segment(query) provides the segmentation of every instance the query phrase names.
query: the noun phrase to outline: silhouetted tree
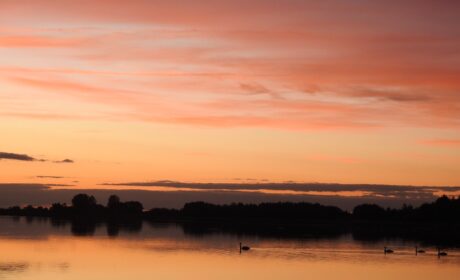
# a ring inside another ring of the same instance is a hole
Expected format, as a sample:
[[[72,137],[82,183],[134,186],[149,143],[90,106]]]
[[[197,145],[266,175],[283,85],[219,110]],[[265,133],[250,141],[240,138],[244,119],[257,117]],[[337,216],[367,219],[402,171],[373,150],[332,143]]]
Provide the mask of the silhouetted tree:
[[[123,208],[122,208],[125,214],[130,215],[141,215],[143,211],[143,206],[140,202],[134,201],[129,201],[124,203],[123,204]]]
[[[114,209],[118,207],[119,207],[120,203],[120,198],[116,195],[111,195],[108,200],[107,207],[110,209]]]
[[[89,209],[94,207],[95,205],[96,207],[97,202],[94,196],[90,196],[86,194],[78,194],[72,198],[72,206],[77,209]]]
[[[29,205],[22,208],[18,206],[0,210],[0,215],[11,215],[15,217],[26,216],[28,221],[32,221],[32,217],[52,217],[53,224],[72,223],[72,232],[79,235],[93,234],[97,226],[106,223],[109,236],[116,236],[120,230],[138,231],[142,227],[143,219],[183,222],[189,223],[191,230],[195,233],[203,233],[204,227],[199,223],[215,223],[226,230],[238,233],[268,233],[278,235],[308,232],[311,235],[339,234],[347,228],[353,228],[353,236],[361,239],[378,238],[385,236],[418,236],[439,241],[460,241],[460,198],[451,198],[443,196],[430,203],[425,203],[419,207],[404,205],[398,209],[386,209],[374,204],[365,204],[356,206],[351,214],[336,207],[304,202],[296,203],[286,202],[251,204],[236,203],[225,205],[217,205],[204,202],[196,202],[186,203],[182,209],[154,209],[144,212],[142,203],[135,201],[122,202],[117,195],[109,196],[107,207],[97,204],[95,197],[85,194],[79,194],[72,198],[72,206],[55,202],[49,209],[40,206],[36,207]],[[320,229],[314,228],[320,224]]]
[[[379,220],[385,218],[386,214],[386,213],[385,209],[380,206],[373,204],[363,204],[355,207],[353,211],[353,217],[360,219],[375,220]]]

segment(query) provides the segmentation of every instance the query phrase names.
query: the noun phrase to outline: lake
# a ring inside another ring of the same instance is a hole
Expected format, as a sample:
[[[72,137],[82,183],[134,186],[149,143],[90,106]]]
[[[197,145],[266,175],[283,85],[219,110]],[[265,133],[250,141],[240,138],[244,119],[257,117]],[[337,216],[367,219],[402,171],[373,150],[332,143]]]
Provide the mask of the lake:
[[[416,242],[397,239],[388,240],[360,241],[347,234],[332,238],[305,238],[287,239],[222,233],[211,229],[203,233],[192,232],[177,224],[165,224],[143,223],[135,228],[119,228],[114,230],[103,225],[97,226],[88,231],[79,231],[69,223],[55,223],[48,219],[32,219],[2,216],[0,220],[0,279],[54,280],[80,279],[165,279],[358,279],[458,279],[460,272],[460,251],[452,248],[447,249],[449,256],[438,258],[435,247],[427,246],[422,248],[428,252],[415,256]],[[239,253],[239,241],[251,246],[251,250]],[[396,253],[384,255],[383,246],[390,246]]]

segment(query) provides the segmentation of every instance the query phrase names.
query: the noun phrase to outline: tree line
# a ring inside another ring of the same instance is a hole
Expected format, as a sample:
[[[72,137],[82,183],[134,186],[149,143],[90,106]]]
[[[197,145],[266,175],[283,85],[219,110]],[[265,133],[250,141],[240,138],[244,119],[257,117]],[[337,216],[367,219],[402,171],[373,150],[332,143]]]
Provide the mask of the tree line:
[[[180,209],[155,208],[145,211],[142,204],[137,201],[130,201],[122,202],[118,196],[112,194],[108,199],[106,205],[98,204],[94,196],[83,194],[79,194],[73,197],[71,204],[55,203],[48,207],[35,207],[31,206],[21,207],[17,206],[4,209],[0,209],[0,215],[29,216],[54,217],[66,219],[113,220],[126,220],[141,219],[171,221],[178,220],[235,220],[268,221],[274,220],[283,221],[319,221],[342,222],[354,221],[371,222],[447,222],[460,223],[460,198],[450,198],[444,195],[433,202],[416,207],[405,205],[399,209],[385,208],[375,204],[364,204],[356,206],[351,213],[334,206],[326,206],[315,203],[302,202],[298,203],[286,202],[251,204],[238,203],[223,205],[219,205],[203,202],[193,202],[187,203]]]
[[[111,195],[108,200],[106,206],[97,203],[96,197],[85,194],[76,194],[71,201],[71,206],[64,203],[54,203],[49,207],[34,207],[30,205],[25,207],[16,206],[5,209],[0,209],[0,215],[27,216],[52,217],[66,219],[95,220],[126,220],[142,218],[144,210],[143,206],[140,202],[132,201],[122,202],[119,197],[115,195]]]

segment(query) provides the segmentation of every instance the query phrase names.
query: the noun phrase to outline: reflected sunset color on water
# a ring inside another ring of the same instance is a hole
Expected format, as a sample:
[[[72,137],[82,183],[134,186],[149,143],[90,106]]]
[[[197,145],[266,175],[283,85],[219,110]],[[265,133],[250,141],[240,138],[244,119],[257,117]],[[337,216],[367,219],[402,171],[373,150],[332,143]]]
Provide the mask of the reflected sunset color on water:
[[[23,218],[0,217],[0,279],[48,280],[61,279],[189,279],[366,279],[411,279],[415,277],[419,279],[456,279],[460,272],[460,251],[450,248],[448,257],[438,259],[435,247],[426,247],[427,254],[415,256],[414,249],[414,242],[405,242],[401,240],[381,240],[377,242],[358,241],[347,235],[332,239],[285,239],[263,238],[255,236],[240,236],[220,233],[203,235],[187,233],[183,228],[177,225],[154,224],[144,223],[139,231],[122,231],[115,237],[108,236],[105,226],[98,227],[91,235],[79,236],[71,232],[70,226],[54,226],[47,220],[27,220]],[[238,244],[241,240],[251,245],[251,250],[240,254]],[[384,245],[392,247],[396,252],[391,255],[382,254]]]

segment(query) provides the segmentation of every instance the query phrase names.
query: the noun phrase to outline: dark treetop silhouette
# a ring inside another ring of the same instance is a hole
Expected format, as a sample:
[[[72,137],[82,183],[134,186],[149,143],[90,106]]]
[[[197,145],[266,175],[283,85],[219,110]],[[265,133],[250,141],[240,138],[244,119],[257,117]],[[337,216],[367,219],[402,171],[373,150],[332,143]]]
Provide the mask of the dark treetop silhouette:
[[[281,236],[315,236],[337,235],[351,231],[356,238],[369,239],[392,236],[411,238],[420,238],[436,242],[448,242],[460,244],[460,198],[450,198],[443,196],[431,203],[426,203],[416,208],[405,205],[399,209],[386,209],[374,204],[365,204],[356,206],[351,214],[336,207],[302,202],[298,203],[283,202],[275,203],[247,204],[238,203],[226,205],[218,205],[202,202],[196,202],[186,203],[182,209],[176,209],[154,208],[144,212],[142,204],[136,201],[122,202],[118,196],[114,195],[110,196],[106,206],[97,203],[95,197],[85,194],[79,194],[73,197],[71,206],[55,202],[50,208],[29,206],[22,208],[17,206],[4,209],[0,209],[0,215],[6,215],[36,217],[51,217],[56,222],[61,221],[71,221],[75,233],[95,230],[95,223],[106,223],[115,236],[120,225],[127,225],[138,229],[144,220],[159,222],[178,222],[184,226],[184,230],[194,234],[205,234],[209,224],[228,232],[261,234]]]

